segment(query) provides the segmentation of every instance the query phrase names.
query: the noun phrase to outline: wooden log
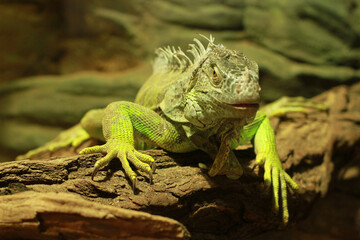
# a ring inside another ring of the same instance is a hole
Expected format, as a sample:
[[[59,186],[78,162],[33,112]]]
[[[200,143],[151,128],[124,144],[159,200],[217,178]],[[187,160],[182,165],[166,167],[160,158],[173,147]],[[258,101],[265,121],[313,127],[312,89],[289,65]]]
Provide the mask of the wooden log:
[[[189,234],[184,226],[173,219],[125,209],[105,205],[85,200],[76,194],[51,192],[47,193],[42,193],[31,191],[21,193],[2,197],[0,205],[0,239],[81,239],[85,238],[90,239],[155,239],[189,239]]]

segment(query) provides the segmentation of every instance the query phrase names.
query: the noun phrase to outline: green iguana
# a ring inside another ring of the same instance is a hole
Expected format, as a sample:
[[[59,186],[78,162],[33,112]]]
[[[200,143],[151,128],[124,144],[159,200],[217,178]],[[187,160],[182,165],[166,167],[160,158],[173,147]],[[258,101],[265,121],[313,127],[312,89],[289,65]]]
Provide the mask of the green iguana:
[[[244,172],[233,151],[237,146],[253,140],[257,163],[264,166],[264,181],[267,186],[273,185],[273,193],[276,212],[279,208],[279,191],[281,197],[283,222],[288,222],[289,215],[287,204],[287,184],[295,190],[299,187],[283,169],[276,148],[274,133],[268,118],[264,112],[258,111],[260,99],[259,72],[257,63],[249,59],[242,53],[214,43],[214,37],[207,38],[208,44],[206,49],[198,39],[194,39],[195,44],[190,44],[189,52],[194,56],[192,60],[179,48],[172,47],[160,48],[156,51],[157,57],[153,64],[153,73],[138,92],[135,103],[124,101],[113,102],[104,109],[90,110],[83,118],[79,124],[70,129],[63,132],[55,139],[40,148],[31,151],[18,158],[28,158],[38,153],[69,145],[77,146],[89,138],[94,138],[107,142],[103,145],[83,149],[79,154],[102,153],[106,155],[96,162],[93,171],[92,180],[96,174],[98,170],[106,165],[114,158],[120,159],[123,169],[135,188],[137,176],[130,166],[130,162],[137,169],[148,173],[151,181],[155,166],[154,159],[150,156],[137,151],[135,147],[146,144],[157,146],[169,151],[181,153],[193,151],[199,149],[210,155],[214,162],[209,171],[210,176],[223,174],[232,179],[238,179]],[[291,104],[288,110],[297,109]]]

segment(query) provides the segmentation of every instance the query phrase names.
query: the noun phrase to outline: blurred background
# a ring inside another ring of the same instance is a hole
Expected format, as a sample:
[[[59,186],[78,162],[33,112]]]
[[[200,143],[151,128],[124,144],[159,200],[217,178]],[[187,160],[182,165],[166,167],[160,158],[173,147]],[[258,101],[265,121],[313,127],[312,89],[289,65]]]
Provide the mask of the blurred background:
[[[222,43],[228,48],[242,51],[259,64],[263,102],[270,102],[284,95],[312,97],[336,85],[356,83],[360,78],[360,0],[294,0],[290,1],[278,0],[149,0],[0,0],[0,161],[12,160],[15,156],[43,144],[57,135],[60,131],[78,123],[86,111],[95,108],[105,107],[108,103],[118,100],[133,100],[138,89],[151,73],[151,60],[157,47],[168,45],[180,46],[185,50],[194,37],[201,39],[197,34],[214,35],[216,43]]]

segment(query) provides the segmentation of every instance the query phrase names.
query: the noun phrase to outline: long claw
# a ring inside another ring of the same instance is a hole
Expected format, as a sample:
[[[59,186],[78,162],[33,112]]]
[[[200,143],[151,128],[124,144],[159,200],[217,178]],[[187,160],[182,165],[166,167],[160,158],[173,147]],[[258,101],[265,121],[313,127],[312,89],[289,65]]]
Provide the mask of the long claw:
[[[151,168],[153,173],[155,173],[156,169],[156,165],[155,162],[153,162]]]
[[[132,188],[135,193],[137,183],[137,179],[135,178],[130,180],[132,181]]]
[[[96,176],[97,173],[99,169],[95,167],[94,166],[92,173],[91,180],[93,181],[95,176]]]
[[[97,174],[98,170],[109,163],[116,155],[116,151],[111,151],[104,157],[100,159],[95,162],[93,170],[91,179],[94,180],[95,175]],[[80,152],[82,152],[88,153],[91,152],[92,153],[100,151],[103,149],[100,145],[99,148],[93,148],[95,147],[89,148],[87,148]],[[97,150],[99,151],[94,151]]]
[[[280,173],[280,177],[281,191],[282,204],[283,214],[283,222],[286,224],[288,222],[289,216],[287,200],[287,186],[284,174],[282,173]]]
[[[151,169],[149,172],[149,176],[150,184],[153,184],[153,172]]]

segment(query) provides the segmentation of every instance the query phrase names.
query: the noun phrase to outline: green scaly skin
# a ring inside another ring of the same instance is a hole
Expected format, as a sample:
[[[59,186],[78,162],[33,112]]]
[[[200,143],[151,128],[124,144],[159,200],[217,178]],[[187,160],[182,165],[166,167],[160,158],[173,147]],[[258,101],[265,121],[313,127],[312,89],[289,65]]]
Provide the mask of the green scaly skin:
[[[265,168],[264,180],[267,185],[272,185],[276,212],[281,198],[283,222],[288,222],[289,216],[287,205],[287,184],[294,189],[298,189],[297,185],[283,169],[276,148],[274,132],[265,113],[258,111],[259,101],[258,67],[256,63],[246,58],[242,53],[227,49],[223,46],[214,44],[214,40],[210,35],[209,43],[206,49],[198,40],[194,38],[195,44],[191,44],[189,52],[195,57],[191,60],[182,50],[168,47],[157,50],[157,57],[154,62],[154,73],[143,86],[138,93],[135,103],[123,101],[111,103],[104,109],[93,110],[86,114],[79,125],[62,133],[60,138],[55,139],[43,147],[31,151],[19,158],[26,158],[45,150],[51,150],[68,145],[78,145],[85,140],[91,137],[105,141],[105,145],[90,147],[82,150],[79,154],[102,153],[106,155],[95,163],[92,179],[99,169],[105,166],[114,158],[120,159],[123,169],[135,188],[136,184],[136,175],[129,163],[136,168],[149,174],[151,181],[155,167],[154,158],[136,151],[135,146],[147,144],[158,146],[169,151],[182,153],[200,149],[207,153],[215,160],[209,172],[210,176],[223,174],[232,179],[237,179],[242,175],[243,171],[232,149],[253,139],[256,155],[256,161]],[[298,111],[302,105],[288,105],[284,102],[279,105],[265,111],[269,114],[275,110],[275,114],[282,113],[293,110]]]

